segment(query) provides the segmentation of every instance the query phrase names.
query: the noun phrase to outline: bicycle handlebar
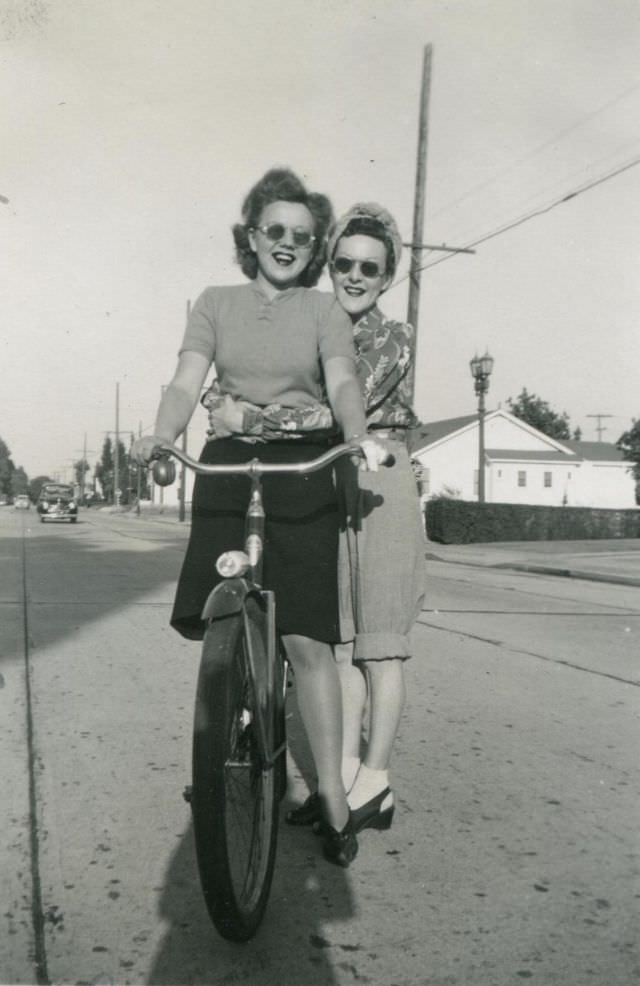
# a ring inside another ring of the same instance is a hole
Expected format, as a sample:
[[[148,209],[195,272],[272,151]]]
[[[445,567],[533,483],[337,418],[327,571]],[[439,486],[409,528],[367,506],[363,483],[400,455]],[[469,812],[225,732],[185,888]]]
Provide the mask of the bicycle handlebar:
[[[157,445],[153,453],[153,476],[156,483],[161,486],[169,486],[175,480],[175,463],[170,460],[169,456],[173,456],[196,473],[203,475],[212,475],[233,474],[237,475],[292,474],[310,474],[332,463],[342,456],[349,454],[364,458],[364,453],[358,443],[344,443],[334,447],[316,458],[302,463],[290,463],[286,464],[266,463],[254,458],[247,462],[233,465],[221,464],[203,464],[192,458],[172,444]],[[396,458],[390,453],[382,465],[389,467],[394,464]]]

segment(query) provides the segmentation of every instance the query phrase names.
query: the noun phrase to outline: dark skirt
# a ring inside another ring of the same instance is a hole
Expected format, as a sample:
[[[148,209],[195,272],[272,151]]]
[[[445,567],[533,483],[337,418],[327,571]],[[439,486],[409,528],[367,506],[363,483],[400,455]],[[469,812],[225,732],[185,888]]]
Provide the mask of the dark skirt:
[[[281,634],[296,634],[331,643],[339,640],[339,612],[337,583],[338,515],[332,467],[307,475],[263,476],[263,502],[266,515],[263,587],[276,593],[276,625]],[[221,579],[215,568],[216,559],[225,551],[243,549],[245,517],[251,482],[246,476],[198,477],[194,485],[191,533],[177,588],[171,625],[187,639],[202,639],[205,627],[201,613],[210,591]],[[264,461],[285,463],[310,460],[321,454],[329,446],[304,440],[286,440],[254,445],[237,439],[222,439],[206,443],[200,458],[203,463],[241,463],[256,457]]]

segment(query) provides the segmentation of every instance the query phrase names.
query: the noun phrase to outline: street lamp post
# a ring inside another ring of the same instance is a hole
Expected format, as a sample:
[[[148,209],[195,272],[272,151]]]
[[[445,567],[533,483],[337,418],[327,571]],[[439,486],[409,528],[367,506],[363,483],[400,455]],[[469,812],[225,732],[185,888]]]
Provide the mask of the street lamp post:
[[[484,428],[485,406],[485,396],[489,388],[489,380],[493,367],[494,360],[487,351],[483,357],[475,356],[469,363],[475,386],[475,392],[478,397],[479,437],[478,482],[478,502],[485,503],[485,469]]]

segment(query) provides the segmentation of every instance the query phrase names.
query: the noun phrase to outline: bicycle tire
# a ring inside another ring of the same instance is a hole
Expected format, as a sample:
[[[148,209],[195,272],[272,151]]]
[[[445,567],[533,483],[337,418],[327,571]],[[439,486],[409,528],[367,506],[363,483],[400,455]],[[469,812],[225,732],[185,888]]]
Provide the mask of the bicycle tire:
[[[213,925],[226,940],[246,941],[255,934],[263,918],[272,882],[277,842],[278,785],[276,769],[264,764],[257,740],[255,705],[259,700],[267,713],[269,744],[273,744],[276,719],[274,684],[268,680],[266,651],[266,619],[259,597],[247,596],[243,612],[210,621],[205,634],[197,687],[193,740],[193,769],[191,802],[198,869],[205,902]],[[250,676],[246,634],[250,634],[256,662],[257,680]]]

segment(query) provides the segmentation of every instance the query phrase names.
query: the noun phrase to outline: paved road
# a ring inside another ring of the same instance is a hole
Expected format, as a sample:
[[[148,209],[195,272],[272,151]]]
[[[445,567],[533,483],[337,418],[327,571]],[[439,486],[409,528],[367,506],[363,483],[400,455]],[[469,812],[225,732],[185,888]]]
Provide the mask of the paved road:
[[[390,833],[363,833],[359,858],[347,873],[324,863],[312,834],[284,828],[268,917],[258,938],[244,947],[221,941],[208,923],[197,885],[190,818],[179,792],[188,778],[190,720],[198,654],[165,627],[186,532],[180,526],[84,513],[77,526],[38,526],[32,513],[0,510],[0,665],[4,730],[0,733],[3,917],[0,938],[0,980],[4,983],[204,983],[261,986],[347,986],[362,983],[408,986],[507,986],[527,980],[545,986],[625,985],[638,982],[638,786],[640,597],[637,588],[432,560],[428,604],[415,631],[416,658],[408,666],[409,698],[393,767],[399,809]],[[305,795],[310,765],[292,697],[290,719],[290,795],[297,800]]]

